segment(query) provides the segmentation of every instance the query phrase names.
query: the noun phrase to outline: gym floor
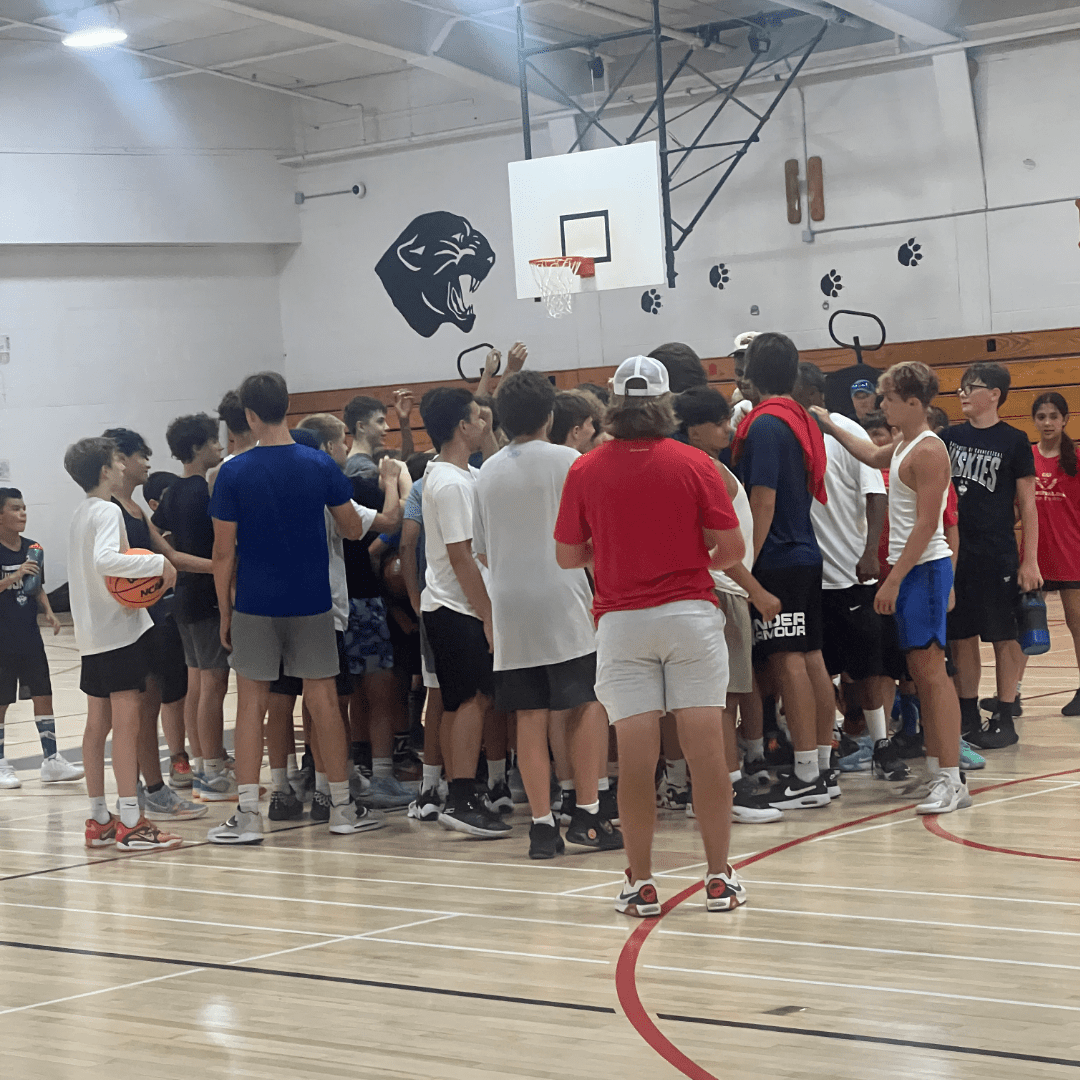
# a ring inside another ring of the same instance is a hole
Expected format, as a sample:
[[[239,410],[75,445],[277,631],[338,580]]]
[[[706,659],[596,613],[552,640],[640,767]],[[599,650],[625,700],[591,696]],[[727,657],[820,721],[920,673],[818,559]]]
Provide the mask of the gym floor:
[[[491,1079],[622,1075],[709,1078],[761,1072],[780,1077],[987,1080],[1080,1076],[1080,721],[1058,715],[1076,689],[1077,671],[1057,600],[1050,599],[1054,648],[1027,668],[1019,746],[989,753],[986,771],[969,775],[974,807],[939,819],[920,819],[869,773],[844,778],[843,797],[826,810],[790,812],[777,825],[733,827],[732,851],[751,898],[737,913],[706,914],[699,890],[703,864],[695,821],[659,811],[655,866],[666,914],[642,924],[615,913],[612,903],[624,865],[621,852],[571,855],[543,864],[527,860],[527,811],[517,809],[511,839],[482,843],[393,814],[388,829],[352,837],[331,837],[323,824],[272,825],[262,846],[236,849],[207,845],[206,828],[229,810],[212,804],[209,817],[172,827],[191,843],[175,852],[142,856],[84,849],[85,785],[41,785],[36,778],[38,744],[28,702],[11,707],[5,747],[25,786],[0,796],[0,1072],[6,1080],[141,1080],[148,1075]],[[86,701],[77,689],[79,661],[70,629],[48,642],[61,751],[78,750]]]

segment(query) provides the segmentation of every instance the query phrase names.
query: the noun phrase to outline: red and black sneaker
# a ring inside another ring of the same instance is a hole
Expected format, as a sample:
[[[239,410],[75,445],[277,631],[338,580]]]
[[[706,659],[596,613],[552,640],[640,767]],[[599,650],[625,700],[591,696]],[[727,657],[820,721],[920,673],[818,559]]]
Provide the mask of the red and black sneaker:
[[[659,916],[662,911],[654,881],[650,878],[636,882],[631,881],[631,872],[629,868],[625,872],[625,882],[615,902],[616,910],[625,914],[642,918]]]
[[[726,871],[715,874],[708,874],[705,879],[706,910],[711,912],[732,910],[746,903],[747,894],[733,867],[729,866]]]

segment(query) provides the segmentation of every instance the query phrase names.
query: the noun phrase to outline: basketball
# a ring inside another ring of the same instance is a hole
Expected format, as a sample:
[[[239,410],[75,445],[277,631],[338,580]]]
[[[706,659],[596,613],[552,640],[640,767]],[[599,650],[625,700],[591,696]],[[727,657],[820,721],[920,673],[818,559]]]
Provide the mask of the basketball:
[[[164,577],[127,578],[110,576],[105,579],[107,588],[111,594],[122,606],[138,609],[153,606],[160,598],[164,590]],[[128,554],[153,554],[150,550],[139,548],[130,548]]]

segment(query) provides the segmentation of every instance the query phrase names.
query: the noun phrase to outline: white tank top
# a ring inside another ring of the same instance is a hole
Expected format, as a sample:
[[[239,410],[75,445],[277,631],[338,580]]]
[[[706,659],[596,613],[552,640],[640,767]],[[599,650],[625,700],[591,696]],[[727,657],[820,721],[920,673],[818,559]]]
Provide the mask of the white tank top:
[[[753,519],[748,497],[742,484],[736,478],[737,492],[732,501],[746,549],[742,562],[745,569],[750,570],[753,564]],[[723,572],[711,570],[715,586],[718,590],[748,599],[748,593]]]
[[[889,563],[895,565],[900,558],[917,520],[916,492],[900,479],[900,466],[913,448],[926,438],[937,438],[934,432],[928,430],[921,433],[906,446],[895,451],[892,458],[889,477]],[[948,491],[946,487],[938,513],[936,527],[923,553],[916,561],[917,565],[951,556],[951,551],[944,537],[943,512],[947,501]]]

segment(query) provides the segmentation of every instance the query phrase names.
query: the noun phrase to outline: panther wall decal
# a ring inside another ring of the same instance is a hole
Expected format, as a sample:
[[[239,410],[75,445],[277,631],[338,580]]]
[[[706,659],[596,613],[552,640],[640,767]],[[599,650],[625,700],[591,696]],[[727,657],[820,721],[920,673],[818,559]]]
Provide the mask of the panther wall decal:
[[[472,306],[466,302],[466,292],[473,293],[488,275],[496,259],[488,240],[463,217],[446,211],[436,211],[417,216],[393,242],[376,265],[375,270],[394,305],[418,334],[429,338],[445,323],[451,323],[466,333],[472,330],[476,317]]]

